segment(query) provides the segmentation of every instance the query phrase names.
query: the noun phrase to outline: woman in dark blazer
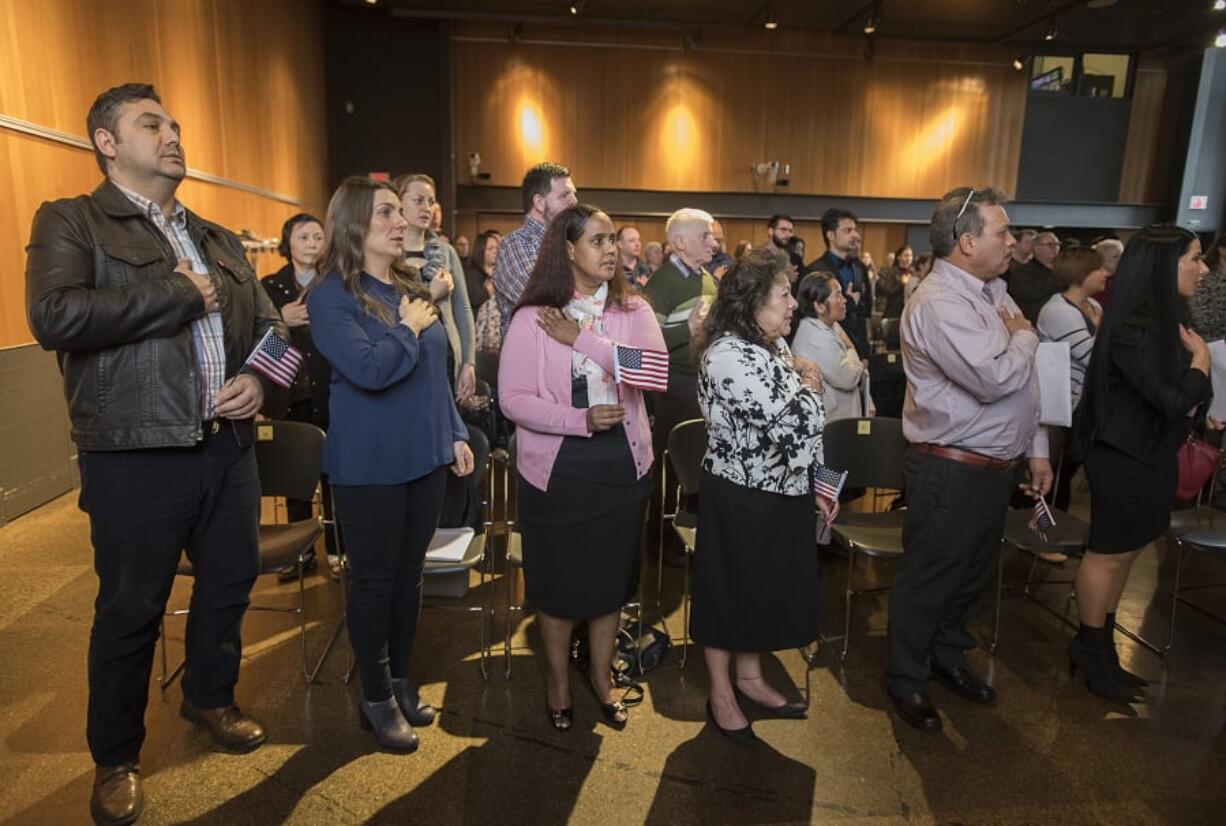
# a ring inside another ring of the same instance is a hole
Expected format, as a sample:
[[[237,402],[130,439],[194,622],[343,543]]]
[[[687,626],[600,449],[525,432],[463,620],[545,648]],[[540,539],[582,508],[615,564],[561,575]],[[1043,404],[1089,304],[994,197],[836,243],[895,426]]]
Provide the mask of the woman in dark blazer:
[[[1078,433],[1079,443],[1087,448],[1085,467],[1092,494],[1090,542],[1075,579],[1080,628],[1069,648],[1071,667],[1084,672],[1090,692],[1117,702],[1131,702],[1145,681],[1121,668],[1113,641],[1115,613],[1134,558],[1168,529],[1178,475],[1177,451],[1192,429],[1194,412],[1210,397],[1210,355],[1204,340],[1181,323],[1187,316],[1187,302],[1207,272],[1195,234],[1174,226],[1153,226],[1138,233],[1128,242],[1113,283],[1112,296],[1098,332],[1085,380]]]
[[[326,430],[328,426],[328,411],[331,368],[315,347],[311,338],[305,291],[317,280],[316,262],[323,245],[324,235],[322,221],[309,213],[299,213],[289,218],[283,225],[278,251],[288,262],[279,271],[261,279],[261,284],[289,328],[291,342],[303,355],[303,360],[289,393],[283,395],[284,408],[269,411],[273,417],[310,423]],[[289,499],[286,504],[287,518],[291,521],[309,519],[313,511],[310,501]],[[325,539],[330,569],[335,579],[339,574],[339,562],[334,531],[325,531]],[[332,520],[331,495],[325,474],[321,480],[325,519]],[[286,583],[297,578],[297,565],[291,565],[279,573],[278,579]],[[314,567],[313,557],[308,567]]]

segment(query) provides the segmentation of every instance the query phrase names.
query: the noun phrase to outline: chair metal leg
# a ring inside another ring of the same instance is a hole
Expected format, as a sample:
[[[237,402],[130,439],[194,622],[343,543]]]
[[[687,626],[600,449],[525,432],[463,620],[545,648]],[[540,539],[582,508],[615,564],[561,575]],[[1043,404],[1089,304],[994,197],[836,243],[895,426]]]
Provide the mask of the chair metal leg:
[[[679,666],[683,670],[687,661],[689,640],[690,576],[690,553],[688,547],[685,552],[684,563],[683,596],[682,604],[683,624],[683,648]]]
[[[852,604],[852,598],[855,592],[852,586],[852,576],[854,568],[855,550],[854,544],[849,544],[845,607],[845,624],[842,650],[840,654],[840,662],[844,661],[848,652],[850,635]]]
[[[1122,634],[1145,647],[1160,656],[1164,656],[1172,648],[1174,639],[1176,614],[1180,598],[1179,594],[1185,559],[1185,555],[1190,556],[1191,552],[1179,537],[1172,537],[1175,544],[1176,562],[1176,573],[1172,591],[1172,605],[1167,635],[1165,643],[1160,645],[1123,626],[1117,621],[1115,627]]]
[[[995,652],[998,644],[999,638],[1003,585],[1004,549],[1005,544],[1002,538],[1000,552],[998,555],[998,566],[997,586],[995,598],[993,634],[991,642],[987,649],[991,652]]]

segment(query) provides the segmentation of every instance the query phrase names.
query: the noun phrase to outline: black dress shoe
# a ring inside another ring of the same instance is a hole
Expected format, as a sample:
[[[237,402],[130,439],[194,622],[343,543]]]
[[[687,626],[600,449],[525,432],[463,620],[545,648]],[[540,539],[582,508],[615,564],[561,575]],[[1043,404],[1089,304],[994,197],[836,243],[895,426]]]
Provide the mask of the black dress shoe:
[[[144,799],[138,764],[132,763],[113,767],[96,767],[90,806],[93,821],[104,826],[121,826],[134,822],[143,811]]]
[[[255,720],[241,711],[236,705],[215,709],[203,709],[183,700],[180,710],[181,717],[206,728],[219,746],[232,753],[246,753],[254,750],[263,744],[267,738],[264,728]]]
[[[996,701],[996,693],[994,689],[974,673],[967,665],[949,667],[935,660],[931,664],[932,675],[961,697],[982,705],[990,705]]]
[[[808,704],[797,702],[786,702],[780,706],[768,706],[758,702],[734,686],[734,693],[741,705],[751,705],[771,717],[786,719],[805,719],[807,715]]]
[[[887,690],[897,712],[904,721],[918,729],[931,732],[941,731],[942,723],[940,717],[925,691],[918,691],[902,696],[895,695]]]
[[[725,729],[717,723],[709,698],[706,707],[706,712],[708,720],[723,736],[740,745],[747,745],[755,743],[758,739],[752,729],[752,725],[747,725],[739,729]]]

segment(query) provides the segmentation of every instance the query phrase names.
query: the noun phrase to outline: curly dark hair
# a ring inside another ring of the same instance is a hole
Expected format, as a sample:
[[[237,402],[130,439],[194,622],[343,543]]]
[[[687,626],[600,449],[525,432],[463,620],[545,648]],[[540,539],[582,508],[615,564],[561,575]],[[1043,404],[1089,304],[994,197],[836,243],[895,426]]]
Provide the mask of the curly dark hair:
[[[768,340],[756,321],[756,314],[767,300],[777,277],[786,274],[789,261],[786,253],[777,248],[765,247],[748,251],[735,261],[719,283],[716,298],[710,309],[701,334],[695,344],[696,353],[700,357],[707,347],[723,335],[731,335],[773,350],[775,343]]]
[[[563,308],[571,301],[575,291],[575,281],[572,263],[566,243],[577,244],[584,234],[589,218],[596,215],[608,216],[601,208],[587,204],[577,204],[561,212],[551,221],[542,240],[535,264],[516,309],[529,306]],[[607,305],[624,309],[628,295],[624,278],[616,276],[608,282]]]

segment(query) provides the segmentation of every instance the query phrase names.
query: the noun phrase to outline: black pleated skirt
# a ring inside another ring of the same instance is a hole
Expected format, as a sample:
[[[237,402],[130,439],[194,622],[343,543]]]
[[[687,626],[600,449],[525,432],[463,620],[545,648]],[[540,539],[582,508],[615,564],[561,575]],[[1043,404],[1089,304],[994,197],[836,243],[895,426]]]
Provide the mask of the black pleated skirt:
[[[818,637],[818,560],[816,542],[817,519],[813,495],[789,496],[746,488],[704,471],[701,481],[696,547],[694,559],[691,630],[695,643],[732,651],[771,651],[807,645]]]
[[[1160,537],[1168,529],[1178,480],[1178,460],[1174,452],[1159,469],[1139,461],[1132,456],[1100,442],[1095,442],[1086,454],[1085,469],[1091,491],[1091,509],[1089,549],[1097,553],[1108,554],[1136,550]]]
[[[565,436],[545,491],[538,490],[520,476],[518,491],[518,522],[522,538],[527,602],[533,607],[557,618],[586,621],[617,611],[637,591],[642,528],[651,475],[638,479],[624,427],[617,426],[588,438]]]

